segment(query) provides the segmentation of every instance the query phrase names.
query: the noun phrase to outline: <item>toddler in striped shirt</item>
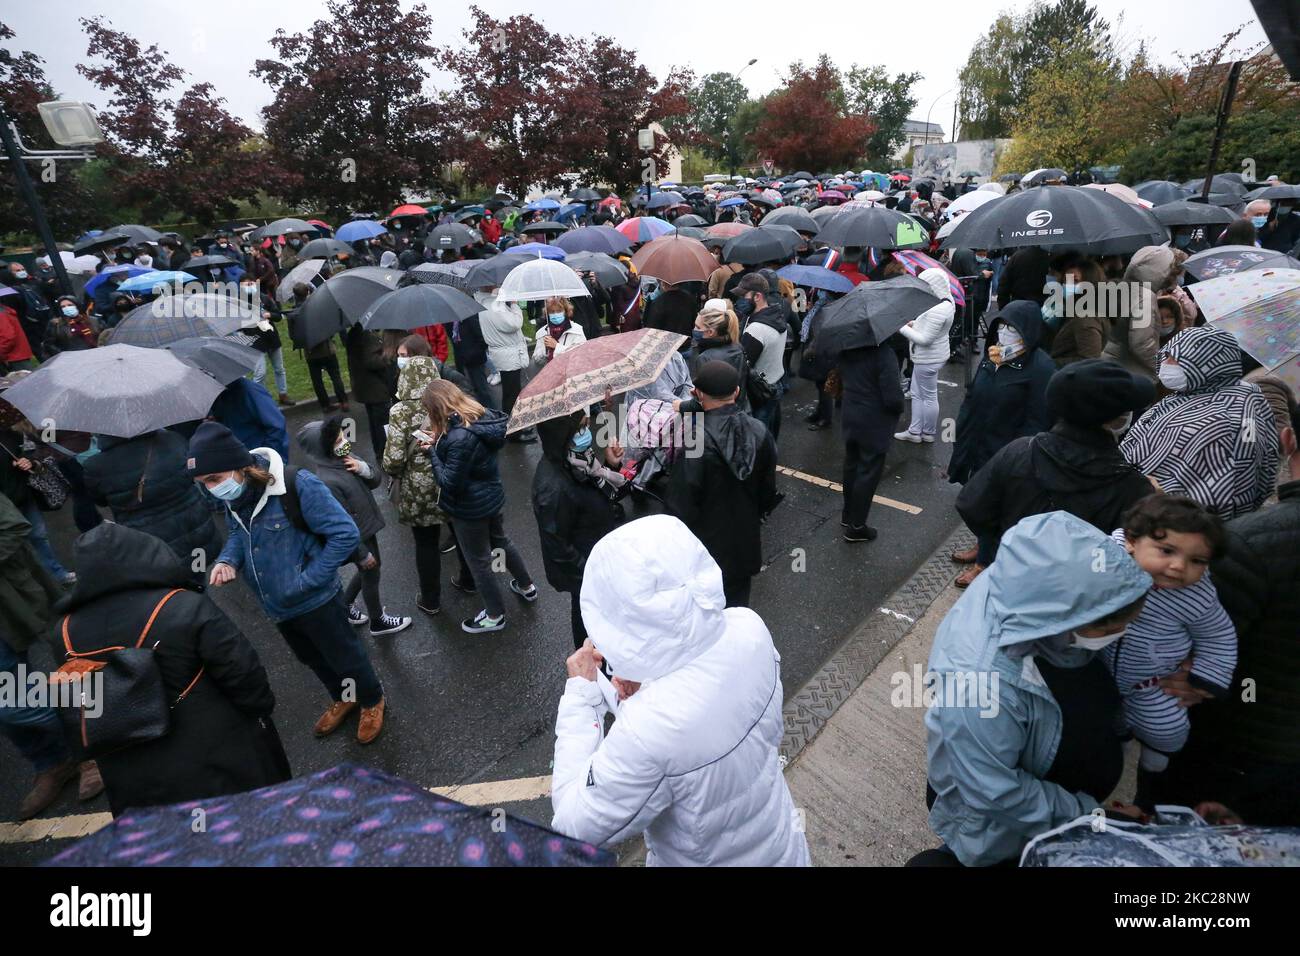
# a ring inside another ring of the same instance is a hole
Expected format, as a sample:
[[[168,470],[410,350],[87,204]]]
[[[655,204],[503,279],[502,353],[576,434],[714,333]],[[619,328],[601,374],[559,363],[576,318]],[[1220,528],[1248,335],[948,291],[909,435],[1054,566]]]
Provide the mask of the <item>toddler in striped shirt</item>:
[[[1211,560],[1221,556],[1227,542],[1221,520],[1188,497],[1156,493],[1137,502],[1124,516],[1124,526],[1112,535],[1155,581],[1140,614],[1128,624],[1125,634],[1101,652],[1121,694],[1125,719],[1141,745],[1140,769],[1152,774],[1166,769],[1170,755],[1185,746],[1189,729],[1188,715],[1178,698],[1165,693],[1157,682],[1179,669],[1183,661],[1191,656],[1190,684],[1217,697],[1229,694],[1238,654],[1235,627],[1220,602],[1207,570]]]

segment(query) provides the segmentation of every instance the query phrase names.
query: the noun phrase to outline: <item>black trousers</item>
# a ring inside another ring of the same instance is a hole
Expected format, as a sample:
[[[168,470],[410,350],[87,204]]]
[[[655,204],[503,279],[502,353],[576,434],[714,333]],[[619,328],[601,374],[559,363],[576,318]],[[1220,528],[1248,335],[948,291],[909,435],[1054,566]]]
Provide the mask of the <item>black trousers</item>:
[[[380,590],[380,583],[382,562],[376,536],[372,536],[362,541],[366,548],[378,563],[372,568],[368,570],[358,567],[344,589],[344,600],[347,605],[352,605],[359,594],[363,595],[365,606],[372,623],[377,626],[383,611]]]
[[[349,623],[341,589],[324,605],[299,616],[278,623],[277,627],[299,661],[312,669],[334,701],[339,701],[347,697],[365,707],[375,706],[383,696],[382,686],[360,637]]]
[[[844,519],[851,528],[860,528],[867,525],[872,499],[883,474],[886,453],[870,449],[850,439],[846,443],[843,476]]]
[[[510,415],[520,392],[522,388],[522,368],[510,371],[500,371],[502,399],[502,410],[505,414]]]
[[[325,390],[323,381],[324,373],[328,372],[338,404],[346,403],[346,391],[343,385],[337,355],[322,359],[308,360],[308,367],[314,391],[322,409],[330,404]]]
[[[427,526],[411,526],[415,547],[415,561],[420,590],[420,605],[430,608],[440,607],[441,546],[443,525]],[[458,546],[456,552],[459,563],[460,581],[467,582],[474,580],[465,559],[463,550]],[[447,531],[454,539],[454,530],[447,524]]]
[[[389,419],[390,403],[365,403],[370,439],[376,462],[382,462],[386,443],[386,435],[385,428]]]
[[[588,636],[582,616],[580,601],[580,585],[579,588],[571,592],[571,624],[573,641],[575,650],[582,647]]]
[[[726,601],[726,607],[749,607],[752,583],[752,576],[731,576],[723,575],[724,596]]]

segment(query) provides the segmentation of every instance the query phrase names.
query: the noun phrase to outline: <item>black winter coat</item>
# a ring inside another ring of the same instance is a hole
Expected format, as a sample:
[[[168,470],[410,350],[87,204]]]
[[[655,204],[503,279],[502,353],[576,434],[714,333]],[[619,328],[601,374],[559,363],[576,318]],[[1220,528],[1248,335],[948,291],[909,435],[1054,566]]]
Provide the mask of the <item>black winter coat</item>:
[[[1280,486],[1278,503],[1227,522],[1228,547],[1226,556],[1211,565],[1212,578],[1220,600],[1238,630],[1238,678],[1249,677],[1255,680],[1255,700],[1244,703],[1240,684],[1225,697],[1190,709],[1191,728],[1190,745],[1232,768],[1243,768],[1255,763],[1300,765],[1300,483],[1294,480]]]
[[[485,365],[487,358],[487,345],[482,333],[479,316],[475,315],[451,326],[449,332],[452,339],[452,345],[456,367],[463,371],[468,368]]]
[[[680,289],[670,289],[662,292],[646,306],[642,323],[643,327],[656,328],[683,335],[690,336],[699,310],[698,297]]]
[[[696,341],[684,355],[693,380],[697,376],[705,363],[712,361],[723,361],[735,368],[739,376],[739,396],[736,403],[740,410],[746,412],[751,411],[747,392],[749,365],[742,346],[716,337]],[[692,400],[682,407],[681,411],[685,413],[700,411],[700,405]]]
[[[379,467],[367,462],[371,470],[369,479],[348,471],[343,459],[324,447],[322,435],[324,422],[316,421],[303,425],[296,434],[296,440],[307,456],[309,469],[327,486],[335,498],[346,510],[357,526],[363,549],[365,540],[375,535],[384,528],[386,523],[371,491],[379,486],[381,481]],[[358,554],[359,559],[364,559],[365,554]]]
[[[776,445],[765,426],[732,404],[703,412],[703,448],[700,456],[687,455],[673,464],[666,500],[669,511],[681,519],[703,544],[720,567],[725,578],[750,577],[762,568],[761,523],[776,505]]]
[[[203,593],[193,589],[187,566],[153,536],[107,522],[81,537],[76,545],[77,584],[60,611],[69,614],[68,633],[73,648],[80,652],[113,646],[134,646],[159,601],[173,588],[186,588],[163,605],[148,635],[169,702],[176,701],[202,670],[189,693],[171,709],[171,730],[162,738],[97,756],[113,815],[135,808],[212,798],[275,784],[290,778],[290,766],[271,718],[275,700],[266,673],[252,644],[229,618]]]
[[[87,492],[96,503],[110,507],[114,520],[121,525],[153,535],[166,543],[188,568],[194,565],[194,549],[201,549],[207,558],[203,566],[211,566],[222,548],[220,533],[202,493],[186,472],[187,444],[184,438],[172,431],[164,429],[129,439],[98,435],[99,452],[84,463],[84,478]],[[206,578],[203,571],[195,571],[195,580],[200,583]]]
[[[558,591],[576,593],[581,587],[586,560],[597,542],[618,525],[619,515],[613,502],[591,483],[577,480],[566,463],[544,456],[538,463],[532,487],[532,504],[538,527],[547,582]]]
[[[904,404],[897,358],[888,346],[870,346],[845,351],[837,358],[843,387],[842,410],[842,432],[845,440],[854,442],[878,453],[884,453],[890,448]]]
[[[479,420],[467,426],[454,414],[447,430],[430,452],[432,468],[441,491],[439,505],[453,519],[475,520],[490,517],[501,510],[505,500],[504,489],[498,472],[497,455],[504,445],[507,416],[498,411],[488,410]]]
[[[1017,438],[1000,450],[970,478],[957,497],[956,508],[968,527],[978,535],[997,538],[1023,518],[1063,509],[1108,534],[1122,526],[1122,516],[1129,507],[1155,490],[1148,479],[1122,456],[1112,435],[1102,427],[1089,428],[1059,421],[1051,430],[1034,436]]]
[[[364,404],[379,404],[388,407],[394,402],[393,377],[393,365],[383,357],[383,342],[378,333],[365,330],[358,325],[351,328],[346,339],[346,356],[353,395],[356,400]]]

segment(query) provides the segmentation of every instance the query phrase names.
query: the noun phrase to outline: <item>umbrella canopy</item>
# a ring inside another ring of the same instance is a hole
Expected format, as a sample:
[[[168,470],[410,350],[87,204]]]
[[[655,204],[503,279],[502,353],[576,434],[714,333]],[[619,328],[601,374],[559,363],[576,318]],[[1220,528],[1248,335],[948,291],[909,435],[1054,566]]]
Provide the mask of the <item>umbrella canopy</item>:
[[[762,225],[784,225],[811,236],[815,236],[820,232],[821,226],[813,216],[805,209],[795,206],[775,209],[764,217]]]
[[[556,220],[565,220],[576,219],[587,214],[588,208],[584,203],[572,203],[562,206],[555,214]]]
[[[466,866],[614,866],[614,854],[488,807],[469,807],[372,768],[346,764],[328,770],[244,793],[201,801],[209,825],[197,834],[191,828],[197,802],[129,811],[92,835],[76,842],[49,861],[54,866]]]
[[[965,291],[959,279],[945,266],[930,256],[918,250],[902,250],[891,253],[892,257],[901,264],[910,275],[918,276],[923,271],[930,269],[941,269],[948,277],[949,289],[953,296],[955,307],[964,308],[966,300]]]
[[[378,298],[394,290],[404,274],[401,270],[372,267],[359,267],[335,275],[309,296],[297,314],[297,323],[289,330],[296,346],[310,348],[345,330],[352,323],[359,321],[361,317]]]
[[[816,193],[816,199],[824,204],[835,205],[848,201],[850,195],[834,190],[825,190]]]
[[[554,244],[568,253],[584,252],[617,254],[628,250],[632,243],[627,237],[611,226],[605,225],[584,227],[563,233],[555,239]]]
[[[855,247],[869,247],[892,249],[925,246],[929,244],[929,236],[917,222],[904,214],[878,206],[841,210],[825,222],[817,240],[837,248]]]
[[[553,297],[577,297],[591,295],[574,270],[563,263],[543,258],[524,261],[518,268],[511,271],[502,283],[498,297],[499,301],[538,301]]]
[[[360,318],[361,325],[369,330],[400,330],[409,331],[429,325],[446,324],[472,317],[482,311],[482,306],[468,294],[445,285],[427,284],[414,284],[401,288],[382,296],[374,302]]]
[[[1242,198],[1247,191],[1243,185],[1238,174],[1216,174],[1211,179],[1210,194],[1231,194]],[[1182,184],[1183,188],[1197,195],[1201,194],[1204,187],[1204,177],[1188,180]]]
[[[287,302],[293,299],[293,287],[297,284],[320,285],[323,281],[319,275],[326,261],[320,258],[312,258],[298,263],[281,279],[277,287],[276,296],[281,303]]]
[[[1139,183],[1133,188],[1138,197],[1153,203],[1156,207],[1169,203],[1183,201],[1191,195],[1190,191],[1179,184],[1171,181],[1152,180]]]
[[[740,196],[734,196],[722,200],[717,204],[719,208],[731,208],[745,205],[749,201],[745,198]]]
[[[1194,283],[1187,287],[1208,322],[1224,318],[1258,302],[1293,293],[1300,289],[1300,270],[1289,268],[1250,269]],[[1300,338],[1294,343],[1300,349]]]
[[[422,263],[407,271],[404,281],[408,283],[419,283],[443,285],[462,290],[471,288],[466,279],[468,272],[479,263],[474,261],[456,261],[444,263]]]
[[[960,196],[946,207],[945,215],[951,219],[978,208],[1002,195],[993,191],[973,190]]]
[[[818,359],[827,359],[850,349],[881,344],[904,325],[941,301],[925,281],[910,275],[904,275],[881,281],[861,283],[846,295],[825,307],[818,342]]]
[[[463,277],[465,289],[491,288],[500,286],[508,275],[527,261],[519,257],[502,254],[490,258],[474,262]]]
[[[529,212],[536,211],[545,211],[556,210],[560,208],[562,204],[556,199],[548,197],[545,197],[528,203],[523,207],[523,211]]]
[[[575,202],[599,202],[603,197],[599,191],[589,188],[584,187],[576,189],[568,197]]]
[[[1300,268],[1300,262],[1285,253],[1249,246],[1228,245],[1210,248],[1188,257],[1184,264],[1185,271],[1195,279],[1204,280],[1246,271],[1264,269],[1289,269]]]
[[[258,350],[229,338],[215,337],[195,337],[175,341],[162,347],[174,354],[185,363],[207,374],[219,384],[225,386],[253,371],[264,355]]]
[[[710,224],[703,217],[693,214],[685,214],[679,216],[673,221],[673,225],[679,228],[684,227],[706,227]]]
[[[370,220],[353,220],[341,226],[336,233],[336,238],[341,241],[349,243],[373,238],[388,231],[384,226],[377,222]]]
[[[1021,187],[1026,189],[1036,187],[1051,182],[1062,182],[1069,176],[1064,170],[1057,168],[1044,168],[1031,171],[1022,177],[1020,183]]]
[[[414,204],[403,204],[393,209],[388,218],[411,217],[417,217],[424,216],[429,212],[426,208],[422,206]]]
[[[61,353],[5,392],[5,399],[32,422],[55,421],[60,429],[129,438],[168,426],[203,419],[223,387],[212,378],[165,350],[116,343],[98,348]]]
[[[299,252],[301,258],[322,258],[326,259],[340,255],[354,255],[354,249],[346,243],[334,238],[321,238],[307,242]]]
[[[132,264],[126,264],[106,267],[85,283],[84,294],[91,295],[112,275],[122,275],[127,279],[148,274],[154,270]]]
[[[134,309],[112,330],[110,341],[115,344],[124,344],[147,348],[160,348],[182,339],[197,337],[225,336],[255,324],[260,318],[260,312],[248,300],[216,292],[202,292],[182,295],[165,295]]]
[[[430,230],[425,240],[425,246],[430,249],[457,250],[470,246],[482,241],[482,235],[475,230],[460,223],[445,223]]]
[[[1000,197],[962,216],[943,243],[945,248],[958,247],[981,249],[1016,248],[1027,246],[1061,247],[1097,255],[1119,254],[1168,241],[1168,232],[1148,210],[1136,208],[1103,191],[1073,187],[1039,186]]]
[[[181,286],[188,282],[197,282],[198,278],[184,271],[148,271],[144,273],[128,278],[117,287],[119,292],[149,292],[160,286],[173,285]]]
[[[642,328],[635,331],[602,336],[555,355],[519,394],[506,431],[511,433],[569,414],[603,399],[607,391],[619,394],[654,382],[685,340],[685,336],[658,329]]]
[[[717,262],[705,246],[697,240],[678,235],[667,235],[643,245],[632,258],[633,265],[642,276],[656,278],[666,283],[705,282],[717,268]]]
[[[1300,186],[1285,184],[1277,184],[1257,188],[1246,193],[1244,198],[1251,201],[1258,199],[1274,201],[1300,199]]]
[[[819,266],[792,264],[777,270],[777,275],[797,285],[834,292],[850,292],[853,287],[852,281],[844,275]]]
[[[791,252],[788,241],[781,235],[770,229],[756,228],[728,240],[722,248],[722,257],[725,262],[747,265],[754,265],[788,259]]]
[[[307,221],[294,218],[281,218],[254,230],[249,234],[251,239],[257,240],[298,233],[315,232],[315,226]]]
[[[1130,187],[1117,183],[1090,183],[1081,188],[1104,191],[1118,198],[1132,206],[1147,209],[1151,208],[1154,203],[1141,197]]]
[[[756,228],[749,224],[737,222],[724,222],[708,227],[707,234],[711,239],[730,239]]]
[[[1287,364],[1300,353],[1300,270],[1289,268],[1244,271],[1196,283],[1190,288],[1209,321],[1233,334],[1241,348],[1267,369]]]
[[[670,223],[656,217],[630,217],[617,226],[616,230],[633,244],[637,244],[649,241],[672,232],[674,228]]]
[[[652,210],[667,208],[683,203],[685,200],[681,193],[674,191],[661,191],[653,194],[646,204],[646,208]]]
[[[121,234],[128,236],[130,245],[138,245],[144,243],[155,243],[163,237],[162,233],[150,227],[138,224],[124,224],[109,227],[103,231],[103,235]]]
[[[1167,227],[1176,227],[1214,225],[1227,225],[1239,218],[1222,207],[1207,203],[1184,200],[1177,200],[1159,205],[1152,209],[1152,213],[1158,222]]]
[[[131,236],[121,232],[105,232],[78,241],[73,248],[73,252],[77,254],[87,253],[106,248],[132,244]]]
[[[588,272],[593,273],[600,285],[608,289],[626,284],[629,278],[625,265],[605,254],[588,252],[580,252],[569,256],[565,263],[579,273]]]
[[[514,245],[502,251],[502,255],[518,257],[522,256],[549,259],[557,261],[564,261],[568,254],[561,248],[552,244],[537,242],[528,242]]]
[[[565,232],[568,228],[565,224],[554,221],[541,221],[526,225],[520,231],[523,233],[552,233],[557,234]]]

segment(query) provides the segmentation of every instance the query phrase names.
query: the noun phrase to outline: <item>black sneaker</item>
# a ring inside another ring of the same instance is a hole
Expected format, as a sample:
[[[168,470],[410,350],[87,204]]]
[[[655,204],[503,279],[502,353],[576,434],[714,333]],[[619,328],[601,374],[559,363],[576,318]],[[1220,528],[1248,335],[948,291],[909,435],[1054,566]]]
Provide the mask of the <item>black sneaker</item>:
[[[524,589],[519,586],[516,579],[512,579],[509,586],[511,590],[527,602],[532,603],[538,599],[538,591],[535,584],[530,584],[529,589]]]
[[[463,620],[461,624],[462,630],[468,633],[485,633],[503,630],[506,622],[504,613],[495,619],[488,616],[486,610],[482,610],[473,619]]]
[[[369,618],[367,614],[354,604],[348,606],[348,619],[350,624],[354,626],[360,626],[369,622]]]
[[[472,580],[469,582],[461,582],[458,576],[453,576],[451,579],[452,586],[461,591],[471,594],[476,593],[476,587]]]
[[[877,530],[868,526],[863,526],[858,528],[850,527],[844,532],[843,537],[845,541],[853,543],[868,542],[875,540],[878,534]]]
[[[388,615],[385,611],[380,618],[371,624],[370,632],[371,636],[380,636],[399,632],[411,626],[413,622],[410,617]]]
[[[423,599],[417,600],[417,608],[424,613],[430,616],[434,616],[440,613],[440,603],[428,603]]]

